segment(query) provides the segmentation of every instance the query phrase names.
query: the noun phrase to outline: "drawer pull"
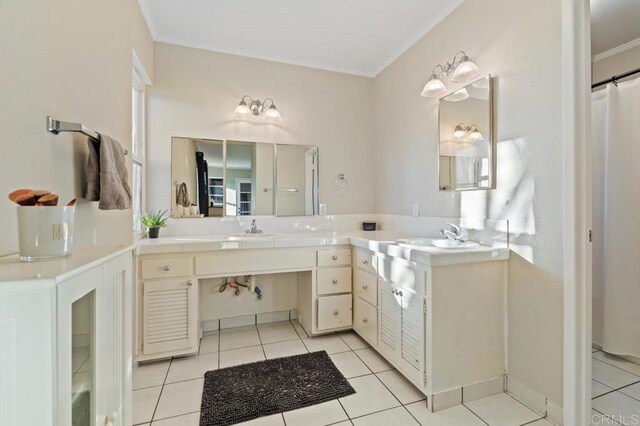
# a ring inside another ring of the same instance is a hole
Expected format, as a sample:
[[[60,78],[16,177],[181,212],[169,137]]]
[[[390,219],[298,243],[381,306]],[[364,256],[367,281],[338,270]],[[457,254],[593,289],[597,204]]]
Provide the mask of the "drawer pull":
[[[365,290],[368,288],[368,285],[362,285],[362,289]]]
[[[367,323],[368,321],[368,319],[367,318],[363,318],[362,321],[363,323]]]
[[[169,265],[165,265],[163,268],[164,271],[167,272],[171,270],[169,269],[171,269]]]
[[[369,264],[368,263],[368,260],[364,260],[361,262],[365,265]]]
[[[333,255],[332,258],[334,260],[338,260],[338,256],[337,255]]]
[[[337,316],[339,313],[338,309],[337,311],[336,309],[333,313],[334,316]]]
[[[332,282],[333,284],[337,284],[338,282],[338,280],[337,279],[333,279]]]

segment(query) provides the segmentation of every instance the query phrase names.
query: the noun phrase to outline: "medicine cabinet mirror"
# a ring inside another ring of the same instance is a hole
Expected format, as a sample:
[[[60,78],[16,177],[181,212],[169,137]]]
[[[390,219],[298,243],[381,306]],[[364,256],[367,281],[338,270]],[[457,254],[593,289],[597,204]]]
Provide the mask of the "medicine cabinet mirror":
[[[172,204],[171,215],[175,218],[247,216],[262,215],[295,216],[314,215],[318,213],[318,150],[317,146],[276,144],[253,142],[172,137]]]
[[[492,82],[491,76],[486,76],[440,99],[439,104],[439,187],[441,191],[459,191],[495,188],[495,144],[493,115]]]

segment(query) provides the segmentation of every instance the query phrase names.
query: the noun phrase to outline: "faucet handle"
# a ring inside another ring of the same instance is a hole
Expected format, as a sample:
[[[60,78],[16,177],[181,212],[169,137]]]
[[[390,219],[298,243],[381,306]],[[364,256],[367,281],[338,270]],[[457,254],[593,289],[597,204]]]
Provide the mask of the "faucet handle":
[[[458,226],[452,223],[448,222],[444,222],[442,223],[446,226],[448,226],[457,234],[459,234],[461,230],[462,229]]]

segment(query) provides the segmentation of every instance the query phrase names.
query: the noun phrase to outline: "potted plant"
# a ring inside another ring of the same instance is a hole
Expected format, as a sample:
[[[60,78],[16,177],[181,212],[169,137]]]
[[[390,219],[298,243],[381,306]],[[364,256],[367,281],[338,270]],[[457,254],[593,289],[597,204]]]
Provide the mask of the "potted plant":
[[[148,230],[148,234],[149,238],[158,238],[160,228],[166,226],[166,222],[168,218],[167,213],[169,212],[166,210],[161,212],[159,209],[156,213],[152,209],[142,217],[141,222]]]

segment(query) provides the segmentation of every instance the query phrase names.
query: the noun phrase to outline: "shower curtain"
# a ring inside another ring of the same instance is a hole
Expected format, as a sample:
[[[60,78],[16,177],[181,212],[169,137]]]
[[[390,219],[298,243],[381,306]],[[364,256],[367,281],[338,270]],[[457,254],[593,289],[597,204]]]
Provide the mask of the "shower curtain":
[[[594,337],[603,348],[605,352],[626,356],[640,357],[640,78],[617,86],[611,84],[604,90],[594,93],[592,98],[593,188],[593,229],[594,233],[593,252],[594,319],[601,318],[601,324],[594,324]]]

